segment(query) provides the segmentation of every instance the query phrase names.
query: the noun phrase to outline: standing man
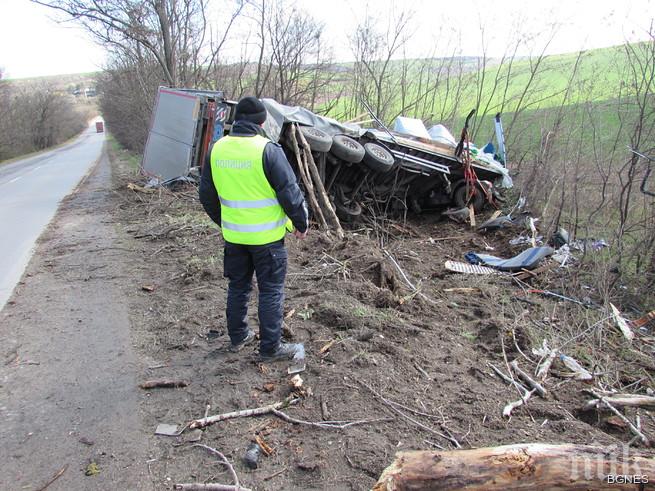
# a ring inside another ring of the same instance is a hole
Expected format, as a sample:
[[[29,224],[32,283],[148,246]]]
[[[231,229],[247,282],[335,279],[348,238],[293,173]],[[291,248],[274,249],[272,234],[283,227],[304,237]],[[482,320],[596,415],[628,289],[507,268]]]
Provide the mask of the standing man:
[[[229,135],[218,140],[213,146],[204,165],[199,192],[201,202],[208,216],[221,227],[224,240],[224,276],[229,279],[226,313],[228,332],[231,343],[230,351],[237,352],[255,340],[255,334],[247,323],[247,306],[252,288],[252,276],[256,274],[259,292],[260,360],[267,361],[290,359],[304,349],[302,345],[281,342],[283,316],[284,284],[287,267],[287,252],[283,242],[287,229],[297,237],[304,240],[308,229],[308,215],[305,200],[297,184],[295,175],[281,147],[263,136],[262,126],[267,116],[265,106],[256,97],[245,97],[236,105],[235,120]]]

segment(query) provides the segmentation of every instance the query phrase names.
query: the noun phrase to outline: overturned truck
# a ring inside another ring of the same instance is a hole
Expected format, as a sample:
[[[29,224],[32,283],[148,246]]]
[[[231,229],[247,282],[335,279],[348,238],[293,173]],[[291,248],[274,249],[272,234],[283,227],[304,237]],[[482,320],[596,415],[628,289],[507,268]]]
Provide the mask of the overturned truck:
[[[479,212],[487,203],[502,199],[502,189],[512,187],[512,181],[504,164],[504,145],[501,132],[496,131],[502,157],[495,156],[492,144],[481,150],[465,140],[465,131],[459,142],[441,125],[434,126],[428,131],[420,120],[398,117],[391,130],[380,123],[380,129],[364,128],[357,124],[348,124],[315,114],[305,108],[284,106],[271,99],[262,99],[269,115],[262,129],[270,139],[282,145],[292,165],[296,166],[290,134],[296,124],[310,147],[318,168],[321,181],[339,217],[346,221],[354,220],[366,210],[376,214],[401,213],[409,211],[416,213],[451,206],[460,208],[471,204]],[[145,149],[142,169],[161,183],[200,173],[203,159],[214,141],[230,131],[236,103],[225,99],[220,92],[197,91],[160,88]]]

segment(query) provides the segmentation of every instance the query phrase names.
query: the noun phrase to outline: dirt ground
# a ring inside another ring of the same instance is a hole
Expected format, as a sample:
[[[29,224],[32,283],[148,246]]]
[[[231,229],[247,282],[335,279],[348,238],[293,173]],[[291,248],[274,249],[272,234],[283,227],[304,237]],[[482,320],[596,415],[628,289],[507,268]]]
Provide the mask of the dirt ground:
[[[467,448],[526,442],[565,442],[611,446],[628,442],[633,436],[609,413],[580,409],[590,396],[582,391],[594,387],[644,394],[654,388],[653,340],[650,328],[640,330],[630,346],[604,311],[525,292],[523,288],[544,288],[602,303],[600,285],[587,285],[578,267],[554,269],[521,283],[506,276],[481,276],[452,273],[443,268],[446,260],[462,261],[464,253],[493,247],[493,254],[507,257],[526,246],[510,247],[507,241],[518,234],[516,230],[483,235],[434,213],[389,223],[367,221],[352,226],[341,243],[313,229],[305,241],[288,238],[289,266],[286,295],[286,338],[305,344],[308,358],[302,401],[284,410],[289,416],[311,422],[377,420],[339,430],[292,424],[274,416],[248,417],[221,422],[204,429],[201,442],[222,452],[233,463],[243,485],[257,490],[370,489],[398,450]],[[126,165],[126,156],[114,152],[114,218],[131,245],[124,257],[133,339],[144,361],[140,380],[168,377],[190,380],[185,388],[148,390],[141,402],[145,426],[153,431],[159,423],[182,424],[205,415],[255,408],[286,399],[291,393],[285,364],[258,364],[255,347],[238,354],[229,353],[224,317],[226,282],[222,275],[222,238],[203,212],[194,186],[148,192],[128,189],[127,183],[144,183]],[[159,437],[148,465],[155,489],[170,489],[173,483],[206,482],[232,483],[230,475],[207,450],[190,445],[187,433],[179,437]],[[507,372],[507,363],[515,359],[532,374],[541,358],[531,350],[545,341],[576,359],[596,376],[592,384],[572,380],[557,362],[545,384],[549,395],[544,399],[535,396],[508,419],[501,416],[503,407],[520,396],[493,373],[490,363]],[[248,445],[257,435],[273,449],[271,456],[262,456],[257,470],[248,469],[241,460]],[[642,431],[655,436],[654,414],[641,410]],[[388,255],[380,247],[381,242],[419,293],[412,291]],[[255,290],[249,311],[253,327],[257,328]]]

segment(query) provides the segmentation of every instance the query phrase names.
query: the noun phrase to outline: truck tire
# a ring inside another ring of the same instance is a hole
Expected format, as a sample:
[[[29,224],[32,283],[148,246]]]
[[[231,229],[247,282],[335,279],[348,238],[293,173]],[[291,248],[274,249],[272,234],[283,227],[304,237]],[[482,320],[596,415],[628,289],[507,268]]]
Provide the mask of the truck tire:
[[[339,219],[347,223],[351,223],[362,214],[362,210],[361,205],[355,201],[346,198],[343,189],[338,188],[333,202],[336,213]]]
[[[332,138],[328,134],[317,128],[309,126],[299,126],[300,130],[310,147],[311,151],[316,152],[329,152],[332,146]]]
[[[367,143],[364,145],[365,153],[363,161],[371,170],[382,173],[386,173],[392,169],[395,162],[394,158],[390,152],[380,145],[375,143]]]
[[[470,202],[467,202],[467,193],[466,184],[462,184],[457,187],[453,194],[453,200],[454,205],[458,208],[462,208],[472,204],[476,213],[481,211],[484,207],[486,201],[484,193],[480,187],[476,185],[476,192],[471,199]]]
[[[363,160],[365,153],[364,147],[355,140],[345,135],[334,135],[332,143],[331,153],[341,160],[352,163],[358,163]]]

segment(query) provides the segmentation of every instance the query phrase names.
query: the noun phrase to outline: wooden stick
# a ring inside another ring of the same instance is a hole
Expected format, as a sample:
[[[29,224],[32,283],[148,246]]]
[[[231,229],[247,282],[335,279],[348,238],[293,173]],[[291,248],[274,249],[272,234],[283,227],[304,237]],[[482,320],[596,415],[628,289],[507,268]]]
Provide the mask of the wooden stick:
[[[516,374],[530,387],[535,390],[540,397],[545,398],[547,394],[546,390],[543,386],[533,379],[526,373],[521,369],[519,368],[517,360],[515,360],[510,363],[511,367]]]
[[[286,400],[258,408],[242,410],[205,417],[191,421],[188,425],[189,429],[203,428],[210,425],[224,420],[269,414],[278,409],[296,403],[299,399],[288,399]]]
[[[301,178],[305,186],[308,197],[309,203],[315,215],[319,222],[319,226],[324,230],[328,230],[328,226],[324,216],[320,207],[318,204],[313,188],[313,186],[306,172],[303,160],[301,156],[296,136],[296,130],[295,125],[291,125],[288,131],[292,144],[294,153],[296,157]]]
[[[140,383],[139,387],[143,389],[162,388],[173,388],[184,387],[188,386],[190,382],[188,380],[174,379],[154,379]]]
[[[476,227],[475,212],[474,207],[471,203],[468,208],[469,208],[469,215],[471,229]]]
[[[315,188],[317,189],[319,198],[322,202],[325,214],[328,216],[334,227],[335,232],[339,240],[344,239],[344,233],[339,220],[335,213],[324,187],[323,181],[321,179],[320,174],[311,153],[310,147],[305,138],[296,125],[294,125],[295,130],[305,149],[306,161],[315,183]]]

